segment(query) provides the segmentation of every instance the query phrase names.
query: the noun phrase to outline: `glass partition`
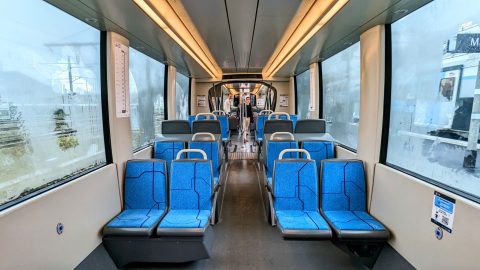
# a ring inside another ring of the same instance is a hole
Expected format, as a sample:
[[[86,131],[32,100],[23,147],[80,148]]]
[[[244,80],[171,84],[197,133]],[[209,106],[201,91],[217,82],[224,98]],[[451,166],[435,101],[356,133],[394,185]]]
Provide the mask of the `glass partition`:
[[[130,95],[131,117],[132,142],[134,150],[142,148],[152,143],[157,135],[161,133],[161,121],[164,120],[164,97],[165,65],[145,55],[134,49],[130,48],[129,55],[129,64],[130,76],[129,81]]]
[[[297,109],[298,119],[308,119],[309,114],[310,96],[310,70],[308,70],[296,76],[296,89]]]
[[[353,150],[357,149],[358,139],[358,130],[360,118],[359,112],[360,110],[360,41],[322,62],[323,100],[323,114],[327,124],[326,127],[328,132],[338,141],[345,146]]]
[[[177,72],[176,75],[176,119],[187,120],[189,111],[189,100],[188,96],[190,91],[189,90],[190,85],[189,84],[189,78],[181,73]]]

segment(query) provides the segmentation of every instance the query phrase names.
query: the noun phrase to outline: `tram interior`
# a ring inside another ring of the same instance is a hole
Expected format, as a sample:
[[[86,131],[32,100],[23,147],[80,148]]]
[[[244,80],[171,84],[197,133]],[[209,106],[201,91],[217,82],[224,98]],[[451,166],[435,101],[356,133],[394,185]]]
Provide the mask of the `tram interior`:
[[[0,166],[0,270],[12,269],[479,269],[480,240],[480,160],[480,4],[475,0],[397,0],[393,1],[371,0],[80,0],[0,1]]]

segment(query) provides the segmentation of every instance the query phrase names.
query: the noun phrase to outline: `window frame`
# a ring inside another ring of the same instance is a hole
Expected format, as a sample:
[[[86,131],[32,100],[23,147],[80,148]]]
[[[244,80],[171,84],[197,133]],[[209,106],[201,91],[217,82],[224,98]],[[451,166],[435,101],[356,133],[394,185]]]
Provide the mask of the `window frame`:
[[[21,204],[42,194],[53,190],[66,184],[100,169],[113,163],[109,120],[108,107],[108,94],[107,71],[107,32],[98,29],[90,25],[88,25],[99,32],[100,50],[99,54],[100,72],[100,96],[102,116],[102,120],[105,154],[105,163],[103,163],[70,176],[64,179],[53,180],[41,186],[37,187],[38,189],[24,196],[12,200],[0,205],[0,212],[17,205]],[[58,12],[64,12],[64,11],[57,8]],[[71,16],[72,19],[79,20],[75,17]],[[44,4],[50,5],[48,2]]]
[[[324,117],[324,111],[323,113],[324,108],[323,101],[324,103],[323,96],[323,76],[322,65],[321,61],[317,63],[318,69],[318,78],[319,82],[318,87],[318,96],[319,106],[318,110],[319,114],[319,119],[321,119],[325,120]],[[326,125],[326,120],[325,123]]]
[[[391,118],[392,88],[392,80],[393,60],[392,55],[393,51],[392,44],[392,38],[391,25],[398,20],[385,25],[385,53],[384,82],[385,80],[384,89],[383,116],[382,123],[380,154],[379,163],[392,169],[400,172],[432,185],[436,188],[440,188],[466,199],[480,204],[480,197],[474,195],[467,192],[443,183],[400,166],[387,162],[387,158],[389,139],[390,122]],[[427,4],[411,12],[413,12],[424,7],[430,3],[428,3]],[[410,13],[398,19],[399,20],[410,15]]]

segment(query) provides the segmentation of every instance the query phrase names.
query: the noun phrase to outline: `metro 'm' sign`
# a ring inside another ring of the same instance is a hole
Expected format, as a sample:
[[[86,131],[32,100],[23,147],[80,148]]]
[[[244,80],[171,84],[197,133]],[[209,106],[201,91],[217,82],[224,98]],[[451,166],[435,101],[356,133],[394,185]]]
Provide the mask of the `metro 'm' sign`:
[[[457,53],[480,53],[480,34],[459,34],[457,35],[455,51]]]

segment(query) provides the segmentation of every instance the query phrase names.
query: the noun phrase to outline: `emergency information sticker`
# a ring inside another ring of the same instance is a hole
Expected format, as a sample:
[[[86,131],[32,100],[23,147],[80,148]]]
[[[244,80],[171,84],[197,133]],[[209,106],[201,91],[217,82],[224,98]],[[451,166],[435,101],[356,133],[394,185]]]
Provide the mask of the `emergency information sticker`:
[[[447,232],[452,233],[455,209],[455,199],[449,197],[436,191],[435,190],[434,194],[432,211],[431,222],[439,226],[447,231]]]

